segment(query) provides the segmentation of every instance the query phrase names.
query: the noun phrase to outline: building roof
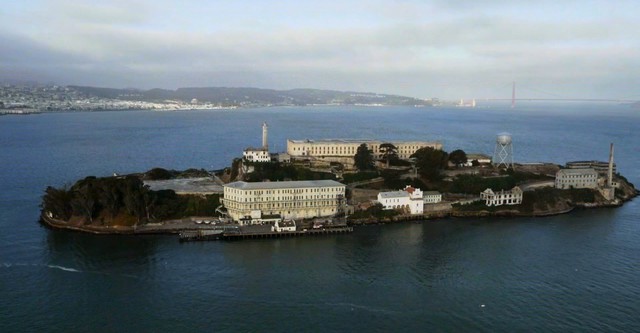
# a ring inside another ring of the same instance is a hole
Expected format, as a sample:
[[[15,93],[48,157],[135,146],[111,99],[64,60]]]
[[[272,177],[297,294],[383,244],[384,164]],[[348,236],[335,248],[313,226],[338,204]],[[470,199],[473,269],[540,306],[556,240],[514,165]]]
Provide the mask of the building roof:
[[[345,185],[333,180],[307,180],[303,181],[286,181],[264,182],[250,182],[238,181],[223,185],[227,187],[244,190],[259,190],[278,189],[301,188],[310,188],[333,187],[337,187],[339,186],[344,187]]]
[[[592,168],[578,168],[574,169],[562,169],[558,171],[558,173],[571,174],[598,174],[596,170]]]
[[[249,147],[243,150],[246,152],[268,152],[268,149],[264,147],[256,148],[253,147]]]
[[[469,153],[471,154],[466,154],[468,160],[472,160],[489,159],[490,161],[491,157],[489,156],[484,154],[476,153]]]
[[[423,196],[437,195],[441,195],[441,193],[437,191],[425,191],[424,193],[423,191]]]
[[[384,199],[393,198],[398,198],[409,197],[410,195],[408,192],[401,190],[397,191],[381,192],[379,194],[380,198]]]
[[[386,141],[366,139],[325,139],[317,140],[305,139],[301,140],[297,139],[288,139],[289,142],[300,144],[300,143],[319,144],[361,144],[363,143],[372,144],[391,143],[395,145],[413,144],[420,145],[424,144],[428,145],[437,144],[442,144],[438,141]]]

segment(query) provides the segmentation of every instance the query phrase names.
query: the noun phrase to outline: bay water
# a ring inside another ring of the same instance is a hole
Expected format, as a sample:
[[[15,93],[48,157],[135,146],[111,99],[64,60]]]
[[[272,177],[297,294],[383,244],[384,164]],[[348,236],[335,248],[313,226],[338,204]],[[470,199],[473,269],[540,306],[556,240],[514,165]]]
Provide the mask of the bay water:
[[[0,117],[0,328],[1,332],[46,331],[56,332],[171,331],[474,331],[497,332],[528,331],[562,332],[573,331],[640,332],[640,206],[637,199],[617,209],[578,210],[570,214],[545,218],[455,219],[359,227],[351,234],[322,237],[228,242],[179,243],[175,236],[106,236],[51,230],[38,225],[39,205],[45,186],[64,186],[88,175],[105,176],[143,171],[156,167],[221,169],[247,147],[261,144],[261,122],[268,122],[271,151],[285,151],[287,139],[358,138],[362,139],[442,141],[445,149],[493,155],[497,132],[511,132],[516,162],[552,162],[561,164],[573,160],[607,160],[609,143],[615,143],[617,169],[634,184],[640,184],[640,111],[624,105],[563,103],[551,104],[523,103],[513,110],[503,105],[474,108],[351,107],[339,106],[294,107],[176,112],[141,111],[61,113]]]

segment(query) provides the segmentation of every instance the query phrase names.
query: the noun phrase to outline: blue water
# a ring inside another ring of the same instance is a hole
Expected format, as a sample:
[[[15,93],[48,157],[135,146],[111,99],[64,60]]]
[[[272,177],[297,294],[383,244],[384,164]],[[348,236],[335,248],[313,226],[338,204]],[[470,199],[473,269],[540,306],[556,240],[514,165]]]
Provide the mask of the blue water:
[[[607,159],[609,142],[615,142],[617,169],[633,182],[640,185],[640,113],[623,105],[569,104],[521,104],[514,110],[502,107],[467,109],[383,107],[322,107],[174,112],[137,112],[64,113],[0,117],[0,328],[2,332],[47,330],[56,332],[171,331],[475,331],[498,332],[527,331],[640,331],[640,207],[637,199],[620,208],[579,211],[569,215],[531,219],[463,220],[457,219],[357,228],[353,234],[304,239],[265,240],[230,243],[180,243],[173,236],[100,236],[49,230],[37,224],[39,199],[47,185],[62,186],[88,175],[102,176],[147,170],[153,167],[218,169],[224,167],[247,146],[261,144],[261,122],[268,121],[270,147],[284,151],[287,138],[374,138],[384,140],[441,140],[448,151],[461,148],[468,152],[493,154],[496,133],[506,131],[513,134],[515,161],[522,162]]]

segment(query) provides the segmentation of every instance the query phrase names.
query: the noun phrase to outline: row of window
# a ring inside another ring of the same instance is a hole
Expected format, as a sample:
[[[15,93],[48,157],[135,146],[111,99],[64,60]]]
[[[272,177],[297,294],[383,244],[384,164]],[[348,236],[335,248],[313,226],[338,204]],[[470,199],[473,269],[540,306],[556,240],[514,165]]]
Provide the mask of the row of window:
[[[344,187],[332,187],[310,188],[286,189],[262,190],[245,190],[237,189],[229,187],[225,187],[225,195],[227,192],[232,193],[247,195],[261,195],[284,194],[289,194],[312,193],[344,193]]]
[[[294,197],[296,196],[271,197],[249,197],[235,196],[231,195],[226,198],[230,201],[247,202],[255,202],[278,201],[301,201],[305,200],[328,199],[340,199],[342,195],[319,194],[315,195],[309,195]]]

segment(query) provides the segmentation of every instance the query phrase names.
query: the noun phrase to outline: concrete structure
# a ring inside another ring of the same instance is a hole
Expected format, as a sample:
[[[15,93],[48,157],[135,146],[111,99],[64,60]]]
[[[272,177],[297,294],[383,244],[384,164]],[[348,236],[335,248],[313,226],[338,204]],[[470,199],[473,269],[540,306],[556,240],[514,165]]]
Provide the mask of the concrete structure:
[[[342,207],[345,203],[345,185],[332,180],[318,180],[316,181],[251,182],[238,181],[224,185],[224,194],[223,203],[227,210],[229,217],[243,224],[269,223],[274,220],[322,217],[329,217],[341,212]]]
[[[440,192],[436,191],[425,191],[427,192],[423,192],[423,202],[426,204],[431,204],[438,203],[442,201],[442,195]]]
[[[272,154],[272,160],[274,160],[280,163],[290,163],[291,161],[291,157],[289,154],[285,153],[274,153],[276,154]]]
[[[411,214],[423,214],[424,208],[423,193],[420,189],[414,188],[410,186],[406,186],[404,190],[385,192],[380,192],[377,198],[378,202],[382,204],[385,210],[395,209],[408,211]]]
[[[266,122],[264,122],[262,128],[262,148],[254,148],[250,147],[245,149],[243,152],[243,156],[246,161],[251,162],[256,162],[260,163],[267,162],[271,162],[271,156],[269,152],[268,145],[268,127]]]
[[[495,151],[494,150],[493,162],[495,166],[499,168],[503,167],[506,169],[513,168],[514,164],[513,159],[513,151],[512,138],[509,133],[504,132],[497,135]]]
[[[479,164],[491,164],[492,160],[490,156],[483,154],[467,154],[467,163],[464,164],[464,166],[471,167],[474,160],[477,160]]]
[[[386,141],[365,140],[321,140],[317,141],[311,140],[293,140],[289,139],[287,142],[287,152],[292,158],[309,157],[345,157],[352,158],[356,153],[359,146],[364,143],[371,149],[375,158],[380,158],[381,154],[380,149],[381,144],[386,143]],[[398,156],[402,159],[407,159],[420,148],[429,147],[440,150],[443,148],[441,142],[424,142],[414,141],[412,142],[389,142],[398,148]]]
[[[559,189],[584,188],[590,188],[594,189],[598,187],[598,180],[599,174],[592,168],[585,169],[563,169],[559,170],[556,174],[555,181],[555,187]]]
[[[507,192],[503,190],[499,192],[494,192],[492,189],[488,188],[484,191],[480,193],[480,196],[483,201],[484,199],[487,206],[513,205],[522,203],[523,197],[523,191],[517,186],[516,186]]]

